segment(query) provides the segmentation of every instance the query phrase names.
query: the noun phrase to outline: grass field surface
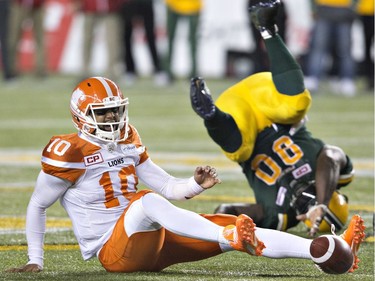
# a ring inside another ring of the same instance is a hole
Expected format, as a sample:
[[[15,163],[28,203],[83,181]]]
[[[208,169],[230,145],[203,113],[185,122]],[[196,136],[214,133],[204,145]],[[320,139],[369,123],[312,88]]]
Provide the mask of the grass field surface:
[[[36,274],[14,274],[4,273],[4,269],[22,265],[27,262],[26,241],[24,233],[26,208],[40,167],[41,151],[53,135],[75,132],[70,118],[69,107],[70,95],[77,81],[75,77],[53,76],[43,80],[36,80],[32,77],[27,76],[9,85],[0,84],[0,203],[0,280],[190,280],[374,280],[374,251],[373,232],[374,196],[374,95],[362,89],[361,81],[358,81],[359,95],[350,99],[334,95],[326,83],[320,93],[313,96],[313,104],[309,114],[308,127],[313,134],[327,143],[338,145],[352,158],[356,171],[356,177],[353,183],[341,191],[349,197],[350,214],[359,213],[365,220],[368,238],[360,250],[360,267],[355,273],[336,276],[327,275],[318,271],[311,261],[291,259],[272,260],[262,257],[251,257],[245,254],[232,252],[202,261],[171,266],[160,273],[111,274],[105,271],[95,258],[87,262],[82,260],[68,217],[58,202],[48,210],[44,272]],[[196,165],[208,164],[216,167],[223,183],[195,198],[185,202],[173,202],[177,205],[198,212],[211,213],[218,204],[224,202],[254,202],[253,194],[247,184],[239,166],[225,158],[217,146],[208,136],[202,121],[191,109],[189,97],[189,80],[179,80],[173,85],[163,88],[155,87],[151,79],[144,78],[128,89],[121,81],[120,86],[130,101],[129,113],[131,122],[138,130],[154,161],[175,176],[191,176]],[[225,79],[221,80],[207,79],[214,99],[224,90],[236,81]],[[289,232],[306,237],[306,229],[300,225]]]

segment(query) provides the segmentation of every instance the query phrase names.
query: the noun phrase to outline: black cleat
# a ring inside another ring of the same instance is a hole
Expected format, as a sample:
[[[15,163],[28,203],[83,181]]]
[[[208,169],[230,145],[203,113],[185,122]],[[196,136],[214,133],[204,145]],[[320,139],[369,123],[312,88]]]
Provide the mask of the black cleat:
[[[280,0],[251,0],[250,2],[249,9],[251,20],[254,25],[260,32],[263,38],[266,39],[273,37],[277,33],[278,29],[276,23],[276,18],[278,11],[278,9],[281,4]]]
[[[203,78],[199,77],[195,77],[191,79],[190,97],[193,110],[201,117],[206,120],[212,119],[215,113],[216,108],[209,90]]]

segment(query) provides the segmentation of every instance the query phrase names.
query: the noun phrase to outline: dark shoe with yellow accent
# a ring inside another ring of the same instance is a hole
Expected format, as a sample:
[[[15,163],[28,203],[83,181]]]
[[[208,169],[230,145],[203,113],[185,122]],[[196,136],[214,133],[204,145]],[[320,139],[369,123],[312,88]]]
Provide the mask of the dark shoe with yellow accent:
[[[275,36],[278,30],[276,23],[276,18],[278,11],[278,9],[281,4],[280,0],[268,0],[270,1],[265,0],[261,1],[257,0],[250,1],[249,9],[251,20],[254,25],[260,32],[263,38],[267,39]]]

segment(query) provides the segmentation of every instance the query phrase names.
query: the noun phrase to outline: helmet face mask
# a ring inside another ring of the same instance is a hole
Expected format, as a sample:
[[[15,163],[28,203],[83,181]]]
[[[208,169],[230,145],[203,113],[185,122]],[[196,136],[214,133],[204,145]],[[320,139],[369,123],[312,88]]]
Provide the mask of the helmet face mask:
[[[121,131],[124,127],[125,123],[127,123],[127,98],[119,102],[124,104],[118,106],[112,107],[101,104],[90,104],[88,112],[88,119],[92,118],[92,126],[90,126],[90,129],[94,129],[93,134],[102,140],[106,140],[114,142],[124,140],[120,137]],[[114,117],[113,121],[107,122],[102,122],[98,120],[100,116],[106,115],[108,111],[115,116]]]
[[[128,98],[124,98],[121,92],[115,83],[108,79],[100,77],[93,77],[85,80],[78,84],[72,95],[70,105],[70,109],[72,116],[72,120],[76,128],[85,135],[90,136],[105,142],[118,142],[127,139],[128,123]]]

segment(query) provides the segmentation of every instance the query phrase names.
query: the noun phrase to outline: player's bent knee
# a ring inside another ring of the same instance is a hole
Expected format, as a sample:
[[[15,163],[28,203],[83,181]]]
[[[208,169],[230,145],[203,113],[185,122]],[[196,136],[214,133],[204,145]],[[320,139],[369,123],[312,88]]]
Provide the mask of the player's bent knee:
[[[155,193],[148,193],[143,196],[141,200],[144,211],[149,217],[153,217],[159,213],[160,212],[168,211],[172,205],[168,200],[161,196]]]
[[[134,234],[140,232],[148,231],[157,230],[161,228],[161,226],[157,226],[153,220],[149,217],[145,211],[142,200],[138,200],[133,202],[127,211],[125,215],[124,226],[127,236],[129,237]]]

